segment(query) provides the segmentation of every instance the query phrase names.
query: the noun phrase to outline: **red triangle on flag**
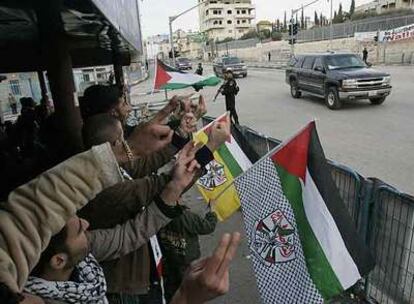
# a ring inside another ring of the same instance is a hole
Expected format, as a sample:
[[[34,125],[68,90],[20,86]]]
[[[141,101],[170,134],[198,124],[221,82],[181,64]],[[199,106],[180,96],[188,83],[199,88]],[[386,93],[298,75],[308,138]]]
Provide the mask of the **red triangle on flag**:
[[[154,85],[154,89],[158,90],[168,83],[168,81],[172,78],[164,68],[159,59],[157,59],[156,73],[155,78]]]
[[[315,122],[313,121],[308,124],[308,125],[276,152],[270,157],[275,163],[283,168],[291,174],[300,178],[305,182],[306,173],[308,162],[308,155],[309,147],[312,131],[315,127]]]

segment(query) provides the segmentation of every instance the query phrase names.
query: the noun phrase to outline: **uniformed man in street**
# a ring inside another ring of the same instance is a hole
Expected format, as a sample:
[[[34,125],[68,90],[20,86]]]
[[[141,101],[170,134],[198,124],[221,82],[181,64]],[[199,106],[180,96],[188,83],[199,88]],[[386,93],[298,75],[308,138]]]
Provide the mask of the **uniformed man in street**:
[[[233,124],[239,125],[239,121],[237,112],[236,111],[235,102],[235,98],[239,91],[239,88],[236,81],[235,81],[233,73],[231,69],[227,69],[224,74],[224,78],[225,82],[224,83],[220,88],[216,96],[221,93],[221,94],[225,96],[226,107],[226,111],[230,111],[230,118]]]

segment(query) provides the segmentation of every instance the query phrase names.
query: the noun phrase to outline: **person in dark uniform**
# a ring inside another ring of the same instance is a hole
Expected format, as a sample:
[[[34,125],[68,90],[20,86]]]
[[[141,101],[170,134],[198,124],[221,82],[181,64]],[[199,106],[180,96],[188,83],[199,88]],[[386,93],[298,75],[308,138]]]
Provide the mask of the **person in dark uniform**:
[[[199,62],[198,67],[195,73],[201,76],[203,75],[203,67],[201,62],[200,64]]]
[[[368,51],[366,47],[365,47],[363,51],[363,60],[367,65],[368,63]]]
[[[238,125],[239,125],[239,121],[237,111],[236,113],[235,101],[235,97],[238,93],[239,92],[239,88],[236,81],[235,82],[234,76],[232,71],[228,69],[224,74],[225,83],[220,88],[218,93],[220,93],[225,96],[226,106],[226,111],[230,111],[230,118],[232,122]]]

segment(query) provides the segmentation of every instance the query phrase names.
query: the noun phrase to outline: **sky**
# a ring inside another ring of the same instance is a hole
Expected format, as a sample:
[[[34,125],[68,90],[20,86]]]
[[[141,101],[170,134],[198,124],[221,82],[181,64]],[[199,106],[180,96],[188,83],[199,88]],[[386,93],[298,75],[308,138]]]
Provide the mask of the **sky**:
[[[168,17],[181,12],[197,4],[197,0],[141,0],[140,2],[142,28],[144,37],[165,33],[166,35],[169,31],[168,24]],[[299,8],[303,4],[311,2],[304,0],[251,0],[256,7],[256,21],[265,20],[273,21],[277,19],[283,20],[285,9],[289,13],[292,8]],[[180,29],[197,31],[199,29],[198,22],[198,10],[196,9],[174,21],[173,26],[174,30]],[[319,2],[305,10],[305,15],[313,17],[315,10],[329,16],[330,4],[327,0],[319,0]],[[351,0],[334,0],[334,9],[338,9],[340,1],[345,11],[349,10]],[[356,5],[358,5],[370,2],[370,0],[356,0]]]

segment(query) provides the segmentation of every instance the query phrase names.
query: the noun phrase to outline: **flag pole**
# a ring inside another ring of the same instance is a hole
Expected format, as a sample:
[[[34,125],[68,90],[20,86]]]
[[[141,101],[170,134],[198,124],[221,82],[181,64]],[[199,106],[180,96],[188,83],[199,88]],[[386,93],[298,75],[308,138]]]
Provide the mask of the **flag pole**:
[[[274,148],[265,154],[265,155],[249,168],[238,176],[219,193],[213,200],[218,200],[232,185],[242,177],[248,173],[254,168],[256,167],[264,161],[265,161],[267,157],[277,152],[286,146],[287,142],[288,143],[294,138],[302,132],[308,127],[310,123],[314,123],[317,121],[313,120],[312,120],[292,136],[285,140],[279,145]]]

